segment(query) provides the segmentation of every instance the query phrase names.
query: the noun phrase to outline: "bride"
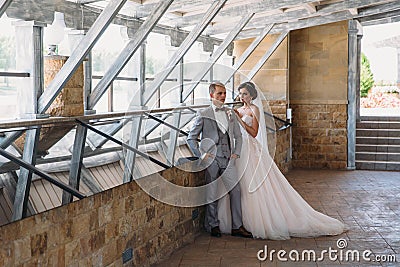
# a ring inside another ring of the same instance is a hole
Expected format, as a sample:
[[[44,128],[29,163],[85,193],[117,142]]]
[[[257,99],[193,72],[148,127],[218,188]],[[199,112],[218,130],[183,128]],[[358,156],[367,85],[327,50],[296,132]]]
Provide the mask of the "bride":
[[[254,84],[250,82],[239,85],[239,98],[245,105],[234,111],[240,119],[243,141],[241,157],[235,161],[240,179],[243,225],[257,238],[281,240],[293,237],[312,237],[324,235],[338,235],[345,231],[344,223],[325,215],[313,209],[292,187],[280,171],[268,152],[264,117],[262,104]],[[231,233],[229,195],[227,195],[218,202],[218,215],[221,231],[225,233]]]

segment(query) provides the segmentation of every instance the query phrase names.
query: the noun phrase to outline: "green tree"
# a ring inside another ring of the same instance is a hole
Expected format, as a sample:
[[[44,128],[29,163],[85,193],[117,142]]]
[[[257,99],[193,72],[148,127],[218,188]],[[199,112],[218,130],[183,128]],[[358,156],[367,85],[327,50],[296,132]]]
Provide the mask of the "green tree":
[[[374,79],[373,74],[370,67],[370,63],[368,59],[364,53],[362,53],[361,58],[361,66],[360,81],[360,85],[361,97],[367,97],[369,90],[373,87],[374,83]]]

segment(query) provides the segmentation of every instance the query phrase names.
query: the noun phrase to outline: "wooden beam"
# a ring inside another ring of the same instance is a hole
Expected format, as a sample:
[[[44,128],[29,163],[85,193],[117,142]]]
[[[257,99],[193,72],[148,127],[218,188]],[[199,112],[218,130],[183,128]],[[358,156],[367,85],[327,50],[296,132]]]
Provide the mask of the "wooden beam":
[[[76,129],[75,137],[73,147],[71,162],[69,176],[69,186],[79,191],[79,187],[81,175],[81,170],[84,150],[87,132],[87,128],[79,124]],[[71,194],[63,190],[62,201],[62,205],[66,205],[72,202],[73,198],[72,194]]]
[[[275,34],[283,31],[287,31],[301,29],[321,25],[341,21],[352,19],[353,16],[347,11],[344,11],[329,15],[322,17],[316,17],[303,20],[297,22],[293,22],[289,23],[276,25],[272,31],[271,29],[271,33]],[[243,31],[238,37],[238,39],[245,39],[253,37],[259,34],[258,28],[253,30]]]
[[[379,20],[384,19],[389,19],[393,17],[396,17],[400,15],[400,7],[399,5],[399,9],[387,12],[374,15],[369,16],[359,17],[360,18],[356,19],[362,23],[363,22]]]
[[[358,8],[350,8],[349,10],[350,14],[352,14],[354,16],[358,15]]]
[[[19,220],[26,217],[27,210],[30,190],[33,172],[21,166],[17,185],[14,203],[12,220],[14,221]],[[36,163],[36,155],[39,138],[40,132],[40,128],[27,131],[25,139],[24,149],[23,156],[23,161],[34,166]]]
[[[243,1],[243,5],[235,6],[230,8],[226,8],[219,13],[218,18],[223,20],[224,18],[229,19],[233,17],[239,17],[244,14],[265,12],[278,9],[285,8],[289,6],[293,6],[300,5],[307,3],[313,3],[315,0],[292,0],[274,1],[264,0],[257,3],[246,4],[246,1]],[[177,19],[176,22],[178,27],[185,27],[196,24],[201,18],[201,14],[190,16],[184,16],[180,19]]]
[[[49,107],[79,66],[106,29],[118,12],[123,6],[127,0],[111,0],[107,6],[99,16],[88,32],[72,53],[70,57],[54,78],[38,101],[38,113],[45,113],[48,108]]]
[[[9,6],[11,4],[12,0],[0,0],[0,19],[4,13]]]
[[[92,109],[100,99],[114,80],[126,65],[129,61],[133,55],[145,40],[149,34],[173,1],[173,0],[160,1],[160,2],[155,8],[152,14],[146,20],[121,52],[117,58],[104,75],[95,88],[91,94],[89,98],[89,108]]]
[[[317,11],[316,7],[314,3],[306,3],[302,5],[310,14],[313,14],[317,12]]]
[[[362,2],[355,0],[344,1],[346,2],[334,3],[323,7],[325,8],[319,8],[317,12],[313,14],[309,14],[307,10],[303,9],[285,12],[280,14],[276,14],[268,15],[258,17],[257,13],[255,17],[246,27],[247,29],[264,27],[269,24],[274,23],[278,27],[284,26],[289,23],[292,25],[298,22],[300,23],[305,20],[316,18],[316,15],[319,15],[318,18],[324,18],[321,16],[334,16],[338,12],[348,11],[351,8],[357,8],[372,9],[375,14],[378,12],[386,10],[388,11],[396,7],[398,8],[400,6],[400,1],[395,1],[399,3],[396,5],[392,4],[385,4],[388,0],[380,0],[376,1],[372,0],[365,0]],[[232,23],[214,23],[213,28],[209,33],[211,35],[215,35],[223,33],[233,28]],[[371,4],[381,5],[380,6],[370,7]],[[348,16],[350,20],[354,15]]]
[[[227,0],[220,0],[214,2],[208,10],[202,20],[190,33],[179,48],[168,62],[164,68],[163,72],[157,76],[150,86],[146,90],[144,96],[144,104],[146,105],[150,100],[160,86],[173,70],[174,68],[184,55],[190,48],[203,31],[216,15],[220,10]]]
[[[383,24],[399,22],[400,20],[400,16],[395,16],[393,17],[383,18],[381,19],[368,21],[370,20],[368,20],[361,22],[362,26],[368,26],[379,25]]]
[[[206,62],[200,65],[200,69],[196,76],[195,75],[193,79],[191,85],[187,91],[183,93],[183,97],[181,102],[184,102],[194,90],[200,82],[206,75],[207,73],[221,56],[235,38],[251,19],[254,15],[254,12],[243,17],[241,20],[227,36],[224,41]]]
[[[257,63],[250,72],[247,76],[247,77],[249,81],[252,80],[257,73],[262,67],[270,57],[273,53],[279,46],[286,37],[288,35],[288,31],[283,31],[280,36],[279,36],[268,50],[263,56]]]

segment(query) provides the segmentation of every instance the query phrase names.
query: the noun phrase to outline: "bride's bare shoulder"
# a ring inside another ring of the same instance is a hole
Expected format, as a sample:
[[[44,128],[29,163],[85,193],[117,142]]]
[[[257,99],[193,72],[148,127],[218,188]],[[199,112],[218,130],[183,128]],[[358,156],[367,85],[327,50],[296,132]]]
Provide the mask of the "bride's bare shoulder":
[[[252,104],[250,107],[252,111],[253,115],[254,114],[258,117],[260,113],[260,111],[258,107],[256,105]]]

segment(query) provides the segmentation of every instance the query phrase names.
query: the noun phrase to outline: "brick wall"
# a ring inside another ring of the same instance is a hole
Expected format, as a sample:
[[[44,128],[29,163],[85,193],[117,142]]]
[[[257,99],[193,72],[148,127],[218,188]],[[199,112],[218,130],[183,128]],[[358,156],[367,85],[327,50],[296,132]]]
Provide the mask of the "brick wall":
[[[302,168],[318,168],[341,169],[345,169],[347,165],[347,105],[331,105],[327,104],[315,105],[298,105],[292,104],[293,114],[293,157],[292,161],[293,167]]]
[[[151,198],[133,182],[120,186],[61,207],[0,227],[0,266],[98,266],[123,266],[122,253],[129,248],[133,248],[133,259],[126,263],[125,266],[148,266],[167,256],[173,251],[184,244],[192,241],[201,228],[200,218],[204,216],[201,208],[199,218],[192,220],[192,208],[179,208],[164,204]],[[203,174],[187,173],[174,168],[162,172],[163,177],[177,184],[191,186],[197,186],[203,179]]]

